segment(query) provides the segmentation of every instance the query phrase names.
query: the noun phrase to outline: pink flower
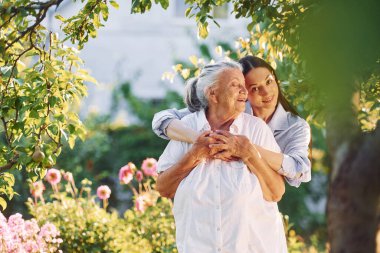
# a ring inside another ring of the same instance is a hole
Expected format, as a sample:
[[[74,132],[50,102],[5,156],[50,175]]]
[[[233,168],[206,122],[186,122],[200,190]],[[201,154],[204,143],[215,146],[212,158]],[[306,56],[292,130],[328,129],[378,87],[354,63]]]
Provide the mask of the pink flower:
[[[141,182],[143,179],[143,173],[141,171],[137,171],[136,174],[136,178],[138,182]]]
[[[40,230],[39,226],[38,225],[36,220],[34,219],[29,220],[25,221],[25,231],[26,231],[28,235],[32,235],[37,234]]]
[[[73,182],[73,176],[71,172],[64,172],[63,175],[64,179],[69,182]]]
[[[55,238],[60,235],[59,229],[58,231],[56,227],[56,226],[50,223],[47,223],[42,226],[39,234],[40,238],[44,238],[47,242],[50,242]]]
[[[134,163],[130,162],[129,161],[128,166],[133,170],[131,171],[136,171],[136,167]]]
[[[133,163],[129,163],[128,164],[122,167],[119,172],[119,180],[121,184],[128,184],[133,178],[133,171],[130,165],[131,164],[133,165]]]
[[[51,185],[55,185],[59,183],[61,180],[61,174],[59,170],[52,168],[53,169],[49,169],[46,175],[46,179]]]
[[[147,206],[145,201],[145,197],[143,196],[138,196],[135,201],[135,206],[136,210],[140,212],[144,212]]]
[[[33,197],[41,197],[43,193],[43,192],[45,189],[45,187],[42,181],[36,181],[38,182],[34,182],[31,186],[30,193],[31,193]]]
[[[100,199],[105,200],[103,199],[108,199],[110,196],[111,192],[110,188],[106,185],[102,185],[97,188],[97,195]]]
[[[142,169],[145,175],[150,176],[157,176],[156,168],[157,164],[157,160],[153,158],[148,158],[144,160],[142,164]]]

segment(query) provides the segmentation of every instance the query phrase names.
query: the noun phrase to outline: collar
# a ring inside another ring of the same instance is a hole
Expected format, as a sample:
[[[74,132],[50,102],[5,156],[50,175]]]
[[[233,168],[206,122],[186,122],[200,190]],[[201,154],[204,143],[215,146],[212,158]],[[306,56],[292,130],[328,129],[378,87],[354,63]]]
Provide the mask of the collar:
[[[268,125],[272,130],[272,131],[277,130],[284,130],[288,128],[289,126],[288,120],[287,117],[288,114],[280,103],[279,102],[272,118],[269,122]],[[248,100],[246,103],[246,107],[245,111],[247,114],[254,115],[253,112],[252,108]]]
[[[276,130],[284,130],[288,128],[289,126],[288,118],[288,114],[280,103],[279,102],[272,118],[269,122],[268,125],[273,131]]]
[[[209,130],[211,130],[211,128],[205,114],[205,109],[204,111],[203,109],[197,112],[196,111],[197,119],[197,131],[201,132]]]
[[[206,117],[205,110],[201,110],[197,112],[196,111],[197,117],[197,131],[201,132],[209,130],[211,130],[211,127]],[[234,120],[230,127],[230,132],[234,134],[238,134],[240,132],[239,131],[244,124],[243,119],[243,113],[240,113],[238,117]]]

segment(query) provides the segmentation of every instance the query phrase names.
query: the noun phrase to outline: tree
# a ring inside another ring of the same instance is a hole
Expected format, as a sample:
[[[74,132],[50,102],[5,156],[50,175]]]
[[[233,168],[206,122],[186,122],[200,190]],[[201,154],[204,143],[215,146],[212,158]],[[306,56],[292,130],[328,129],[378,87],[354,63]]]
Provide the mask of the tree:
[[[81,99],[86,93],[85,82],[97,82],[82,68],[83,62],[78,56],[79,51],[73,47],[68,47],[62,43],[68,38],[81,49],[88,38],[96,36],[96,29],[102,26],[100,19],[107,20],[108,14],[108,0],[88,0],[78,14],[66,20],[62,16],[57,16],[62,22],[65,39],[59,39],[58,35],[49,31],[42,25],[47,13],[51,9],[59,7],[63,0],[34,1],[24,0],[5,0],[0,2],[0,121],[0,151],[0,204],[4,210],[7,204],[5,198],[12,199],[14,193],[13,188],[15,181],[12,171],[17,169],[27,172],[29,180],[35,181],[45,175],[46,169],[54,165],[57,157],[60,153],[62,142],[67,141],[72,148],[77,137],[84,139],[86,132],[77,114],[70,111],[71,104]],[[116,3],[111,0],[109,4],[117,7]]]

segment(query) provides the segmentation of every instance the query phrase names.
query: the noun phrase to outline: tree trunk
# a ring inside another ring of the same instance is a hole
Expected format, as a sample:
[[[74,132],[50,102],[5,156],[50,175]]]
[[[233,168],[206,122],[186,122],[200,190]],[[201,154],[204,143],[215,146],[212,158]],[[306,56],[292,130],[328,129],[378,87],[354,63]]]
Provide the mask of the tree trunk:
[[[380,180],[380,120],[376,130],[370,133],[363,133],[344,147],[345,144],[341,144],[333,153],[334,160],[333,171],[330,181],[329,193],[327,207],[327,213],[329,240],[332,253],[348,253],[346,252],[369,253],[376,252],[376,233],[378,228],[379,222]]]

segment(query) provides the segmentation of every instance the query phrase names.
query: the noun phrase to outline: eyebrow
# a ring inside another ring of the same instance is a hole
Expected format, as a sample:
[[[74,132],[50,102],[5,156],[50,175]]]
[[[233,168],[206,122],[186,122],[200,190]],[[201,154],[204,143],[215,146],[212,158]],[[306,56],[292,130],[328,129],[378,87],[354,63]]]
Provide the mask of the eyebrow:
[[[265,81],[267,81],[270,76],[273,76],[273,74],[269,73],[271,74],[268,74],[264,80]],[[250,87],[253,86],[257,85],[257,83],[254,83],[249,85]]]

